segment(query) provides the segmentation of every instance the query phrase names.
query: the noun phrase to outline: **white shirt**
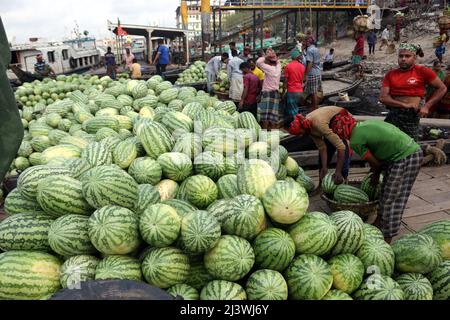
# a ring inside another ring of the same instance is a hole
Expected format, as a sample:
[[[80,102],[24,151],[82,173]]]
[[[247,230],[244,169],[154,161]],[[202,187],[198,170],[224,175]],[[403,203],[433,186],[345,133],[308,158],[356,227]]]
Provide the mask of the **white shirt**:
[[[327,53],[324,58],[324,61],[327,62],[332,62],[334,58],[334,54]]]
[[[389,38],[389,31],[388,29],[384,29],[382,33],[382,34],[381,38],[385,40],[388,40]]]
[[[207,64],[205,68],[205,71],[209,73],[214,75],[218,75],[220,71],[222,65],[221,56],[216,56],[212,58],[211,58]]]
[[[236,56],[229,60],[227,67],[227,71],[229,80],[231,81],[233,78],[234,77],[242,77],[243,74],[241,70],[240,69],[240,64],[244,62],[243,60]]]

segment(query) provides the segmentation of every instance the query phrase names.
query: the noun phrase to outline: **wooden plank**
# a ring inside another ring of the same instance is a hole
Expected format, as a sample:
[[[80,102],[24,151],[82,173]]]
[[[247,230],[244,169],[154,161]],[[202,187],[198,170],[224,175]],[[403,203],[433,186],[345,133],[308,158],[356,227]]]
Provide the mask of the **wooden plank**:
[[[450,193],[448,192],[442,192],[438,193],[429,195],[426,195],[423,199],[431,203],[438,205],[441,203],[448,201],[450,197]]]
[[[438,212],[412,217],[404,217],[403,220],[408,226],[410,228],[416,231],[418,231],[424,227],[425,226],[435,221],[444,220],[449,219],[450,217],[445,211],[438,211]]]

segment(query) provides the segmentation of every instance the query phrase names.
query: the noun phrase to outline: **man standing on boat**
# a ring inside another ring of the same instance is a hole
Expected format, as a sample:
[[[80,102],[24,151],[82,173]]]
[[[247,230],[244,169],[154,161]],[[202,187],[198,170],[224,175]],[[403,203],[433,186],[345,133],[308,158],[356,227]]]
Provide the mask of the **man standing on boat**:
[[[133,53],[132,54],[129,48],[126,48],[126,51],[124,56],[123,57],[123,64],[125,64],[125,68],[128,72],[130,70],[132,63],[133,65],[133,60],[135,57]]]
[[[109,47],[107,48],[107,52],[105,55],[105,62],[107,74],[111,79],[115,80],[116,78],[117,66],[115,56],[113,52],[111,47]]]
[[[51,76],[51,77],[55,77],[56,75],[54,71],[51,66],[47,63],[44,61],[42,53],[39,53],[36,57],[37,61],[34,66],[35,74],[43,78]]]
[[[311,96],[311,100],[310,111],[313,111],[318,108],[319,99],[318,94],[322,89],[321,63],[321,57],[319,49],[315,45],[315,39],[311,36],[301,34],[297,37],[303,41],[302,46],[305,50],[306,54],[306,60],[307,62],[305,75],[306,83],[304,90],[307,96]]]
[[[170,62],[170,52],[169,48],[165,45],[162,39],[159,40],[159,45],[158,47],[156,56],[153,62],[154,65],[156,65],[157,74],[161,76],[162,76],[165,71],[166,73],[166,68],[167,66]]]

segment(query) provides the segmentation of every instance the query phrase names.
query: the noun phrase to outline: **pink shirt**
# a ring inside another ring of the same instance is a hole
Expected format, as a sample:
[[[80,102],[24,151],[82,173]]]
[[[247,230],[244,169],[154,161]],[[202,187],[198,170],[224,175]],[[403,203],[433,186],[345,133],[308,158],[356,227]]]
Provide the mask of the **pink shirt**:
[[[256,61],[256,65],[263,71],[265,75],[265,79],[263,83],[262,91],[265,92],[274,91],[278,91],[280,83],[282,67],[281,68],[281,64],[278,60],[276,66],[273,66],[265,63],[265,59],[266,58],[262,57]]]
[[[126,68],[130,69],[132,64],[133,64],[133,59],[135,58],[134,54],[130,53],[130,55],[124,54],[124,59],[126,64]]]

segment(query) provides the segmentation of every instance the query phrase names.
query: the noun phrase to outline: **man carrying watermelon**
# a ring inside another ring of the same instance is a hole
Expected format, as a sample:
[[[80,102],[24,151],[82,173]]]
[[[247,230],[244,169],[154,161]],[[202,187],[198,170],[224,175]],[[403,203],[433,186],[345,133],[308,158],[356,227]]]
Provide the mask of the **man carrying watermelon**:
[[[329,164],[337,150],[337,162],[334,177],[334,182],[341,185],[348,176],[351,157],[351,153],[348,142],[351,129],[356,125],[356,121],[350,113],[344,108],[332,106],[318,108],[305,116],[301,114],[297,114],[289,129],[289,133],[300,136],[309,135],[317,146],[319,153],[320,183],[327,174]]]
[[[383,180],[381,188],[378,216],[374,224],[383,232],[386,242],[390,243],[393,237],[397,235],[399,231],[404,210],[412,189],[414,183],[420,170],[423,154],[421,147],[408,135],[395,126],[386,122],[375,120],[368,120],[357,124],[351,129],[350,138],[350,147],[364,160],[370,163],[372,174],[372,185],[375,187],[379,184],[380,174],[383,173]]]

